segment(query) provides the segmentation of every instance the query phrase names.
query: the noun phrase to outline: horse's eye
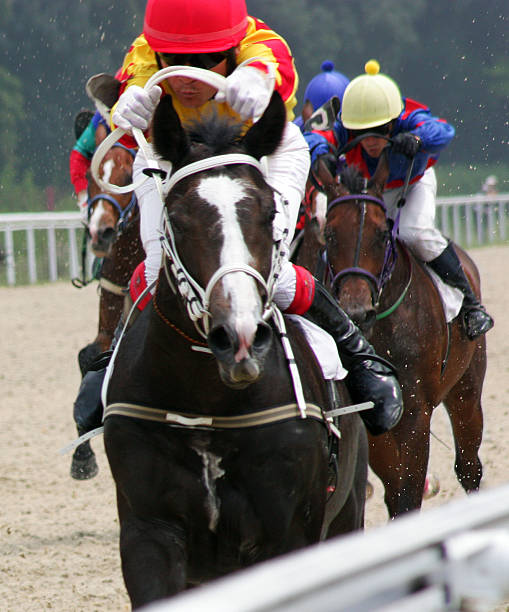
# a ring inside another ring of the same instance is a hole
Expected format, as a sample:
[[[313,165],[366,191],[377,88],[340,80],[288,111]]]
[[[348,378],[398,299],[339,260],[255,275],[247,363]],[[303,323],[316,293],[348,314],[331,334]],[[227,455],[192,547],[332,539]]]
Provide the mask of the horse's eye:
[[[326,226],[324,231],[324,235],[325,239],[327,242],[331,242],[335,241],[335,232],[333,228],[332,227]]]

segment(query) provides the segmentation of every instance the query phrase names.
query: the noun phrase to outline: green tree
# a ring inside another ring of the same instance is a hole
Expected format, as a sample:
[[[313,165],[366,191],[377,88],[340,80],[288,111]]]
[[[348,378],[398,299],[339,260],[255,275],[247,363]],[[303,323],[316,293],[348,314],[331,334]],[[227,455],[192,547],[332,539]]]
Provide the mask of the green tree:
[[[326,58],[334,61],[336,68],[351,78],[363,72],[364,62],[373,57],[379,60],[383,71],[397,80],[403,94],[429,105],[432,112],[447,119],[456,127],[457,136],[442,156],[441,165],[485,166],[491,168],[507,159],[509,80],[508,5],[506,0],[443,2],[380,0],[375,3],[356,0],[247,0],[249,12],[265,21],[286,39],[293,51],[300,78],[298,111],[305,87]],[[3,139],[0,145],[0,173],[19,178],[28,170],[38,186],[57,185],[61,196],[71,194],[68,170],[68,155],[74,143],[73,126],[74,115],[82,108],[92,106],[84,91],[86,80],[97,72],[115,72],[132,41],[141,31],[146,0],[77,0],[73,2],[62,0],[21,2],[3,0],[0,15],[0,112]]]

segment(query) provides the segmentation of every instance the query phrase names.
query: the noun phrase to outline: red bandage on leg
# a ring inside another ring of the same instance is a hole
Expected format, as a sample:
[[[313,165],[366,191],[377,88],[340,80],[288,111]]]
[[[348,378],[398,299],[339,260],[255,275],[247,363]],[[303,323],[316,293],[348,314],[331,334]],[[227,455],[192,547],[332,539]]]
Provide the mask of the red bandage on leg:
[[[145,274],[145,263],[143,260],[135,269],[132,275],[129,285],[129,290],[131,298],[134,303],[147,286]],[[152,294],[148,291],[143,299],[137,304],[137,308],[142,311],[152,298]]]
[[[313,302],[315,290],[315,283],[312,274],[306,269],[300,266],[293,265],[296,273],[296,287],[294,299],[290,305],[285,311],[286,313],[302,315],[307,311]]]

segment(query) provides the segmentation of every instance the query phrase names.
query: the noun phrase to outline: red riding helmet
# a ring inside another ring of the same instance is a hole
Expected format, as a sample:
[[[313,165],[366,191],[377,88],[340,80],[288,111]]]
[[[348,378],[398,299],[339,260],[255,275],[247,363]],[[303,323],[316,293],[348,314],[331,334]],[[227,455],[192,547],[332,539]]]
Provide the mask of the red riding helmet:
[[[227,50],[238,45],[244,36],[247,28],[247,8],[244,0],[148,0],[145,13],[144,34],[149,45],[155,51],[163,53],[209,53]]]

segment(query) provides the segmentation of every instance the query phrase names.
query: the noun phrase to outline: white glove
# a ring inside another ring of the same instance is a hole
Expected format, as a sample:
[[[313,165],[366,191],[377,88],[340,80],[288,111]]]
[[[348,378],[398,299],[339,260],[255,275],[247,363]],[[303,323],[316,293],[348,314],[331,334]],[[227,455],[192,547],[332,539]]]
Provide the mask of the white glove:
[[[266,73],[256,68],[247,65],[236,68],[232,74],[226,78],[226,85],[225,92],[218,92],[214,99],[219,102],[227,102],[233,110],[237,112],[243,120],[259,118],[265,110],[270,100],[273,91],[275,79],[273,66],[269,65],[269,72]]]
[[[156,85],[151,88],[148,92],[136,85],[131,85],[120,97],[112,118],[114,124],[126,130],[130,130],[134,127],[145,131],[149,126],[154,112],[160,98],[162,91],[160,87]]]
[[[87,190],[81,190],[77,195],[77,202],[80,213],[81,221],[87,223],[88,219],[88,197]]]

